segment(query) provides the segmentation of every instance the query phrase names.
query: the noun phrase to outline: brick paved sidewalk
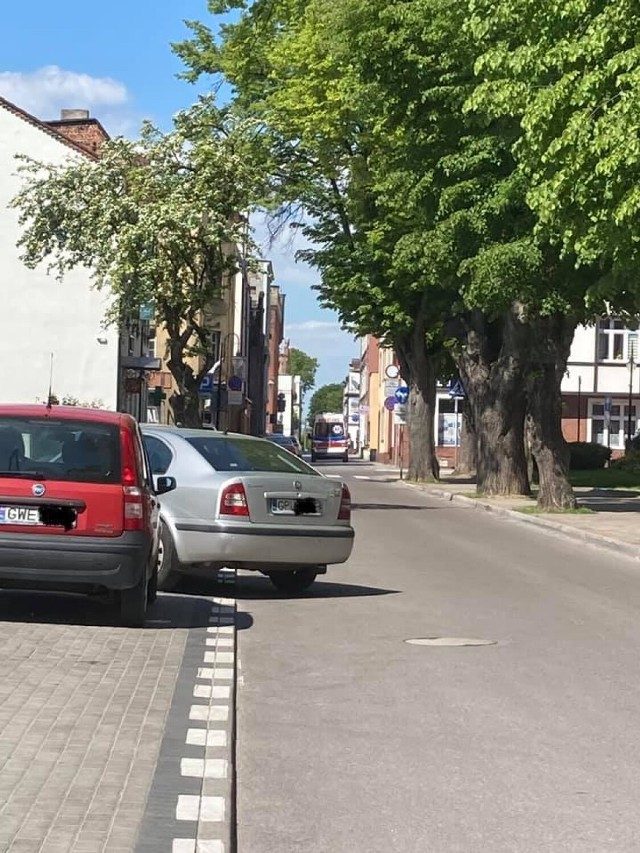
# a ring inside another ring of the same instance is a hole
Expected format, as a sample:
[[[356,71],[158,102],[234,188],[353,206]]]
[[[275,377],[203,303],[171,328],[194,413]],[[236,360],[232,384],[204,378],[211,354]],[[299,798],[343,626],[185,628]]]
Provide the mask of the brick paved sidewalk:
[[[80,598],[0,592],[0,853],[126,853],[133,850],[155,769],[167,719],[190,628],[208,626],[211,604],[207,599],[182,596],[162,596],[150,613],[150,626],[143,630],[128,630],[110,624],[107,608]]]

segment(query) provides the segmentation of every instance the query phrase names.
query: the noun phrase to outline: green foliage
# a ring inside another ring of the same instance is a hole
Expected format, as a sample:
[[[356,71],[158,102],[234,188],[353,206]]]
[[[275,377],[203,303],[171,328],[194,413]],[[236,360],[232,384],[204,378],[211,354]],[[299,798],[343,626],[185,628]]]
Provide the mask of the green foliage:
[[[315,392],[311,398],[309,406],[308,419],[309,427],[313,424],[316,415],[325,412],[341,412],[343,409],[344,385],[340,383],[333,383],[321,387]]]
[[[603,445],[597,443],[583,442],[573,442],[569,444],[570,454],[570,470],[590,470],[603,469],[611,457],[611,450]]]
[[[611,463],[611,467],[617,471],[624,472],[635,475],[637,479],[636,482],[640,482],[640,451],[637,447],[633,447],[628,450],[623,457],[615,460]]]
[[[318,359],[315,358],[296,348],[289,349],[289,371],[291,375],[299,375],[301,378],[301,389],[303,397],[315,384],[316,371],[319,365]]]
[[[639,223],[640,199],[640,115],[637,106],[640,90],[640,50],[637,37],[640,26],[640,7],[632,0],[584,0],[568,3],[561,0],[530,0],[516,3],[511,0],[471,0],[470,28],[482,49],[475,69],[485,78],[469,101],[469,106],[486,110],[494,117],[508,115],[521,121],[523,135],[514,151],[530,185],[526,198],[539,219],[537,232],[549,238],[582,265],[598,265],[603,273],[585,293],[585,302],[599,310],[605,299],[619,310],[637,310],[640,288],[637,272],[640,256]]]
[[[86,267],[95,287],[107,292],[108,322],[119,322],[138,313],[140,305],[154,303],[157,322],[166,326],[169,339],[169,365],[183,393],[194,390],[200,378],[213,365],[209,337],[203,318],[213,298],[221,294],[228,274],[236,270],[239,249],[248,250],[247,224],[237,213],[246,210],[261,191],[261,180],[244,148],[250,127],[228,117],[206,99],[176,117],[174,130],[164,135],[148,123],[143,126],[141,139],[135,142],[120,138],[105,143],[98,160],[78,158],[63,165],[44,164],[23,158],[20,169],[26,183],[13,202],[24,230],[19,242],[24,262],[32,268],[43,262],[61,278],[74,267]],[[202,370],[195,377],[187,359],[194,355],[203,357]]]

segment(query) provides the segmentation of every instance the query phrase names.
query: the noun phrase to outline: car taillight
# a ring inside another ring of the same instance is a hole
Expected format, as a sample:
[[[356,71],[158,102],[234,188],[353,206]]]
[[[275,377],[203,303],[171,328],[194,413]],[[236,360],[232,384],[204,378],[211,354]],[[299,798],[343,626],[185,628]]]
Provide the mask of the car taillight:
[[[342,491],[340,507],[338,515],[338,520],[351,521],[351,494],[346,484],[342,484]]]
[[[129,430],[121,429],[121,476],[123,491],[124,506],[123,517],[123,530],[128,531],[137,531],[144,530],[144,513],[143,492],[138,483],[135,454],[132,435]]]
[[[249,517],[249,511],[244,486],[240,483],[228,485],[223,491],[220,500],[220,514],[235,517]]]

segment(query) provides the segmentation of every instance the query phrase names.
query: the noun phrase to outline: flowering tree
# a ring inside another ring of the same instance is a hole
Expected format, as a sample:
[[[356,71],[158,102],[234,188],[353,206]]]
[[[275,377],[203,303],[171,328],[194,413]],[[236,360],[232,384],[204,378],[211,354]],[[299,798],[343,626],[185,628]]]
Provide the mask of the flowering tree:
[[[105,323],[118,323],[138,313],[141,305],[154,304],[156,322],[167,329],[167,364],[177,384],[183,410],[181,417],[186,424],[199,425],[198,385],[213,364],[213,353],[205,317],[213,299],[221,295],[229,274],[235,271],[240,254],[249,251],[245,212],[259,191],[260,181],[243,149],[247,127],[230,121],[206,99],[176,117],[173,130],[165,135],[148,123],[143,126],[140,141],[118,138],[104,144],[99,160],[79,159],[55,166],[23,158],[20,168],[26,182],[14,201],[24,230],[19,243],[24,263],[32,268],[45,261],[60,279],[69,270],[82,265],[89,269],[95,288],[108,290],[113,297]]]

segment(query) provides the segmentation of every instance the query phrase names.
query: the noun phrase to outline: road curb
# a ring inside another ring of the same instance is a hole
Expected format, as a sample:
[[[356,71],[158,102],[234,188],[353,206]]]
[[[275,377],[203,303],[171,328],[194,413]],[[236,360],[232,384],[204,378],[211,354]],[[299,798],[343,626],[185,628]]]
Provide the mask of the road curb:
[[[541,528],[546,532],[606,550],[625,555],[640,560],[640,546],[622,542],[545,519],[530,516],[516,511],[493,506],[484,502],[480,499],[457,494],[453,492],[435,487],[423,486],[406,481],[401,481],[404,485],[443,500],[492,513],[494,515],[508,519],[537,528]]]

